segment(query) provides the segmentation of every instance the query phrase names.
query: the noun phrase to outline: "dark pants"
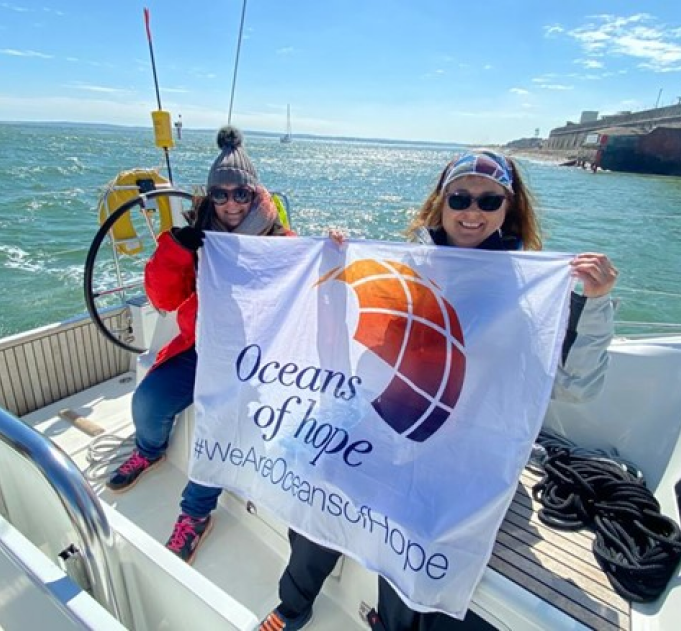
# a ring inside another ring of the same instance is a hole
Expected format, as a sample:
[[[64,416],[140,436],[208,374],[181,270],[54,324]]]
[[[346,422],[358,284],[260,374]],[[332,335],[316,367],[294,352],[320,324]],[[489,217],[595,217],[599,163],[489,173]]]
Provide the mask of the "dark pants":
[[[292,616],[299,615],[311,607],[322,588],[324,582],[333,570],[341,553],[328,549],[313,542],[293,530],[289,530],[288,534],[291,547],[289,562],[279,582],[279,595],[286,615]],[[459,631],[496,631],[496,629],[470,610],[464,620],[460,621],[441,613],[421,613],[411,610],[400,598],[387,581],[379,577],[378,615],[387,631],[448,631],[452,629]]]
[[[383,577],[379,577],[378,615],[387,631],[447,631],[452,630],[461,631],[465,630],[476,631],[496,631],[496,629],[472,611],[468,612],[463,621],[458,620],[441,613],[420,613],[412,610],[404,603],[391,586]]]
[[[322,588],[324,581],[331,573],[341,553],[336,551],[330,550],[313,542],[289,528],[288,535],[291,547],[289,562],[279,582],[279,595],[286,615],[299,615],[311,607]]]

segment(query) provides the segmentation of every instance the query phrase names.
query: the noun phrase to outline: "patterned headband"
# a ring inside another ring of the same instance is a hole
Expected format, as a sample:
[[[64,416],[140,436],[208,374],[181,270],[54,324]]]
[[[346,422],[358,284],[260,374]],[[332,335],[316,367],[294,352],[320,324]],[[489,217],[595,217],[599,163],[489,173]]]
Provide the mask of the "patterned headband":
[[[490,152],[467,153],[460,156],[449,165],[442,184],[441,190],[445,188],[456,179],[471,175],[483,177],[495,181],[513,194],[513,179],[511,167],[504,156]]]

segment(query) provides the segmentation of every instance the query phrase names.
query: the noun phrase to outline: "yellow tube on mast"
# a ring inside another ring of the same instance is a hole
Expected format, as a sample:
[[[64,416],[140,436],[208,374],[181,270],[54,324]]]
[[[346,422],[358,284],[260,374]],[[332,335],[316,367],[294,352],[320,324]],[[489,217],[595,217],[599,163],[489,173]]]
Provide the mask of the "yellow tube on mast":
[[[158,110],[151,112],[154,130],[155,144],[158,148],[168,149],[174,147],[174,141],[172,133],[171,116],[168,111]]]

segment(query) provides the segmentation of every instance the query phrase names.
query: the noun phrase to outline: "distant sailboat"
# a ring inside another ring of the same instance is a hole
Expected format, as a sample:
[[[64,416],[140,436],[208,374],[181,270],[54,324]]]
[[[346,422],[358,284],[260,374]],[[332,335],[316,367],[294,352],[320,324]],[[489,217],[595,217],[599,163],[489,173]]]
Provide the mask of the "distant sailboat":
[[[280,143],[290,143],[292,140],[291,126],[290,109],[290,103],[287,106],[287,124],[286,133],[280,137]]]

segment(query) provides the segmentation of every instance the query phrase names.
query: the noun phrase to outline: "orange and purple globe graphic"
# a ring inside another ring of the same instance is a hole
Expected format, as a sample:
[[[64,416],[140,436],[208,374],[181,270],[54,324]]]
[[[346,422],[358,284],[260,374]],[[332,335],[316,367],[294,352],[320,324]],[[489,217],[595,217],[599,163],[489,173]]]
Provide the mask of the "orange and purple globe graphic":
[[[346,283],[356,294],[359,305],[359,319],[353,336],[356,341],[380,358],[391,372],[387,388],[370,403],[380,417],[398,433],[414,441],[423,442],[433,435],[448,419],[457,403],[463,386],[465,370],[464,340],[458,316],[437,285],[403,263],[363,259],[325,274],[320,283],[332,280]]]

